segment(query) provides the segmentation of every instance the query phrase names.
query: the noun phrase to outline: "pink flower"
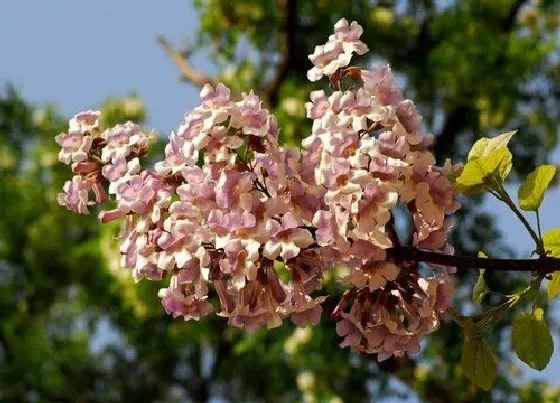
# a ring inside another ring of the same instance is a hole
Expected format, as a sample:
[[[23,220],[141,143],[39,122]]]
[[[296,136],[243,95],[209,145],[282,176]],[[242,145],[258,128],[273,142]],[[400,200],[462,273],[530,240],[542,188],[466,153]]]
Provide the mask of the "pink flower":
[[[241,101],[237,102],[238,113],[232,116],[231,125],[233,127],[242,129],[243,134],[261,137],[266,136],[269,130],[269,115],[267,110],[261,107],[262,102],[257,95],[256,96],[252,90],[249,94],[243,93]]]
[[[312,91],[310,94],[311,102],[306,102],[305,106],[307,113],[307,118],[315,119],[323,117],[330,108],[330,103],[328,98],[323,90],[318,91]]]
[[[286,261],[298,255],[301,249],[307,247],[313,242],[313,238],[308,230],[298,228],[298,224],[297,220],[293,214],[288,212],[282,218],[280,222],[274,219],[268,219],[265,226],[267,234],[269,238],[264,247],[263,255],[267,258],[273,260],[280,256]]]
[[[397,117],[398,115],[399,120],[404,127],[408,133],[415,133],[418,129],[421,123],[421,119],[418,115],[414,104],[412,100],[404,100],[399,103],[396,109]]]
[[[158,191],[168,191],[169,189],[162,181],[160,177],[153,173],[146,171],[141,172],[143,173],[130,176],[117,184],[115,192],[117,197],[118,207],[124,212],[134,212],[143,215],[151,211],[152,207],[157,204],[159,195]]]
[[[402,99],[402,94],[398,88],[395,80],[393,76],[389,65],[383,65],[380,64],[373,66],[371,70],[361,70],[361,76],[364,83],[364,89],[373,94],[376,94],[381,103],[385,105],[397,105]]]
[[[185,321],[190,320],[199,320],[200,318],[209,314],[213,311],[212,305],[207,301],[207,297],[197,298],[194,294],[184,293],[176,280],[172,280],[172,286],[168,288],[159,289],[158,295],[161,299],[166,312],[175,318],[180,316],[184,317]]]
[[[281,325],[282,319],[280,305],[269,289],[268,290],[258,281],[250,281],[241,289],[237,295],[235,308],[229,316],[229,324],[238,327],[245,327],[251,333],[255,332],[260,326],[265,325],[270,329]]]
[[[253,189],[253,175],[249,173],[242,174],[242,173],[235,171],[223,171],[217,184],[216,201],[221,208],[229,208],[238,207],[244,210],[250,210],[252,206],[252,197],[251,193]]]
[[[83,180],[81,176],[75,175],[72,179],[72,181],[66,181],[63,188],[64,192],[58,194],[57,198],[59,205],[65,206],[69,209],[80,213],[81,214],[89,214],[88,207],[91,203],[89,200],[89,192],[91,189],[91,183]]]
[[[204,106],[212,108],[215,108],[231,106],[230,97],[230,90],[222,83],[218,83],[215,89],[209,84],[205,84],[201,90],[200,95]]]
[[[176,191],[182,201],[207,203],[215,198],[215,184],[209,177],[208,173],[203,171],[202,169],[196,166],[189,166],[184,168],[181,172],[185,183],[177,187]]]
[[[421,134],[421,120],[412,101],[404,99],[388,66],[378,65],[369,70],[346,69],[354,53],[363,54],[369,49],[360,39],[363,30],[359,24],[342,19],[334,27],[334,33],[308,57],[314,66],[307,74],[312,82],[330,74],[333,88],[342,79],[345,90],[313,91],[306,105],[307,116],[313,120],[311,135],[302,142],[303,150],[279,145],[277,119],[264,108],[260,99],[252,90],[235,103],[226,85],[204,86],[200,92],[201,104],[187,115],[165,148],[164,160],[155,163],[155,173],[141,167],[139,161],[148,151],[148,136],[133,122],[100,131],[100,112],[86,110],[69,121],[69,130],[55,139],[61,147],[59,158],[71,167],[75,176],[64,185],[64,192],[58,195],[59,204],[87,215],[89,206],[106,200],[105,188],[115,197],[114,204],[99,213],[100,222],[123,221],[120,239],[121,266],[131,269],[134,280],[160,281],[170,276],[170,284],[157,292],[167,313],[175,317],[197,320],[213,311],[207,297],[216,292],[220,302],[220,316],[228,317],[228,324],[255,332],[260,326],[278,327],[288,315],[299,326],[319,323],[325,296],[315,296],[330,269],[348,287],[333,314],[342,345],[364,353],[377,354],[378,360],[419,352],[421,338],[435,330],[453,294],[448,267],[432,265],[433,273],[423,277],[406,262],[395,261],[386,251],[398,242],[393,226],[399,201],[414,226],[412,245],[452,255],[454,249],[448,242],[449,216],[459,208],[455,190],[447,178],[459,168],[448,163],[439,168],[429,147],[434,137]],[[356,81],[347,88],[346,74]],[[279,264],[290,274],[280,277]]]
[[[345,238],[346,228],[340,228],[332,212],[328,211],[317,211],[313,218],[313,226],[317,229],[315,234],[317,243],[320,246],[335,246],[341,249],[346,249],[349,247],[349,243]]]
[[[128,161],[123,157],[113,159],[113,162],[103,166],[101,171],[103,176],[112,182],[115,182],[127,175],[133,175],[138,173],[141,169],[138,158],[134,158],[130,161],[126,162]]]
[[[208,224],[215,232],[221,236],[225,235],[229,233],[233,234],[236,236],[243,236],[250,233],[253,228],[254,230],[257,224],[256,217],[248,211],[233,211],[225,214],[222,210],[212,209],[208,217]]]
[[[161,175],[166,175],[170,173],[175,174],[179,172],[187,166],[194,166],[198,159],[198,152],[191,143],[187,143],[184,138],[174,133],[172,133],[170,137],[170,142],[165,147],[165,160],[155,163],[155,171]]]
[[[148,138],[138,125],[129,122],[123,125],[118,125],[106,130],[102,135],[106,141],[106,146],[103,147],[101,157],[103,162],[108,162],[114,159],[125,158],[132,154],[133,155],[138,156],[142,149],[147,146]]]
[[[332,40],[323,45],[319,45],[315,47],[313,54],[309,55],[309,60],[313,63],[314,67],[307,72],[307,77],[309,81],[318,81],[325,75],[329,76],[339,69],[349,65],[352,55],[351,53],[344,53],[342,43]]]
[[[231,275],[232,285],[238,290],[245,286],[247,280],[252,281],[256,279],[257,271],[257,267],[256,263],[259,258],[259,250],[260,244],[256,242],[237,240],[231,240],[224,249],[224,258],[219,261],[220,270],[225,274]]]
[[[77,131],[82,133],[91,132],[99,129],[100,123],[100,111],[94,110],[88,110],[79,113],[74,116],[69,122],[69,131]]]
[[[76,174],[71,181],[66,181],[63,188],[64,192],[57,194],[57,200],[59,204],[81,214],[89,214],[88,206],[105,201],[107,196],[102,186],[99,182],[93,182],[89,180],[84,180],[82,176]],[[95,202],[89,200],[89,191],[93,191],[95,195]]]
[[[320,322],[322,311],[321,303],[327,298],[323,297],[313,298],[308,295],[297,293],[292,296],[293,305],[287,307],[287,313],[290,313],[292,320],[295,325],[304,327],[309,324],[316,325]]]
[[[345,18],[341,18],[334,26],[334,38],[342,43],[345,53],[357,53],[358,55],[362,55],[368,52],[368,46],[359,40],[363,32],[363,28],[354,20],[350,25]]]
[[[60,161],[68,165],[72,162],[79,162],[86,161],[93,142],[93,136],[85,135],[80,131],[74,130],[67,133],[62,133],[55,137],[56,141],[62,148],[60,151],[58,156]]]
[[[316,81],[320,79],[325,75],[330,75],[340,68],[348,66],[353,53],[360,55],[364,54],[368,51],[368,47],[362,42],[359,39],[363,31],[362,27],[355,21],[349,24],[347,20],[343,18],[336,23],[334,27],[334,34],[329,37],[329,41],[323,45],[316,46],[313,53],[308,56],[314,67],[307,72],[307,78],[311,81]]]

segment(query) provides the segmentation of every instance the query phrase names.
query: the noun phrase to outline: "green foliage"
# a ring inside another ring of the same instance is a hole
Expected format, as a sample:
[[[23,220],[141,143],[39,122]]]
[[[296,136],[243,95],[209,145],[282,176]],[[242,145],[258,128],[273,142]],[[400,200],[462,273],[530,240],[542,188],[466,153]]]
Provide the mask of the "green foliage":
[[[545,251],[549,252],[553,257],[560,257],[560,228],[547,231],[543,236],[544,247]],[[560,272],[556,272],[551,274],[551,278],[548,282],[547,292],[549,300],[552,300],[556,295],[560,294]]]
[[[476,283],[473,289],[472,297],[475,304],[481,305],[484,298],[490,291],[484,279],[484,274],[485,270],[480,268],[478,278]],[[480,257],[487,257],[481,250],[478,255]]]
[[[554,297],[560,293],[560,272],[556,272],[551,275],[551,279],[548,282],[547,291],[548,299],[549,301],[553,299]]]
[[[515,131],[511,131],[490,139],[486,138],[479,139],[473,146],[468,156],[467,162],[461,174],[456,180],[456,186],[462,192],[467,194],[476,193],[492,188],[495,183],[501,183],[507,178],[512,167],[512,156],[507,146]]]
[[[462,353],[461,364],[464,373],[471,381],[485,390],[490,390],[493,382],[497,374],[498,361],[494,351],[485,338],[474,323],[467,321],[463,327],[464,331],[463,349]]]
[[[551,256],[556,257],[560,257],[560,228],[556,228],[548,231],[543,234],[543,239],[545,250],[550,253]]]
[[[542,202],[546,191],[556,172],[556,166],[548,164],[538,166],[534,171],[529,174],[519,188],[518,195],[520,208],[527,211],[537,211]]]
[[[539,370],[543,370],[547,365],[552,355],[554,348],[552,337],[549,329],[544,317],[544,312],[541,308],[537,308],[530,313],[526,312],[521,312],[516,315],[513,321],[512,330],[512,342],[514,350],[519,358],[533,368]]]

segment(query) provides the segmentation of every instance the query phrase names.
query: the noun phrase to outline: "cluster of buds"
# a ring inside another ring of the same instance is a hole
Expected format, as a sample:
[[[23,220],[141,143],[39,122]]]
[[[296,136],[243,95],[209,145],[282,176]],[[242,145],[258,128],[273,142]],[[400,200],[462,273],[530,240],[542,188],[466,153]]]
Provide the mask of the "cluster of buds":
[[[420,337],[436,329],[453,293],[446,267],[434,267],[429,276],[421,277],[418,267],[392,258],[386,250],[400,246],[394,223],[396,208],[409,215],[413,227],[412,246],[452,254],[454,249],[446,242],[450,224],[446,217],[460,208],[447,175],[457,168],[448,163],[439,168],[430,149],[433,137],[420,134],[421,120],[412,101],[403,98],[388,66],[374,66],[371,71],[349,66],[353,53],[364,54],[369,49],[360,39],[363,28],[342,18],[335,26],[334,34],[309,57],[314,66],[307,74],[312,82],[328,76],[332,91],[313,91],[306,106],[307,117],[313,120],[313,130],[300,149],[279,146],[277,122],[253,92],[243,94],[240,101],[232,101],[228,87],[205,85],[201,92],[202,104],[187,115],[166,146],[164,159],[156,163],[153,171],[141,167],[139,160],[147,151],[148,137],[133,122],[101,130],[99,112],[88,111],[76,115],[70,122],[69,133],[58,135],[61,161],[72,166],[75,177],[65,185],[58,202],[79,213],[87,213],[89,205],[106,201],[108,193],[114,196],[113,208],[99,212],[101,222],[121,220],[120,247],[123,267],[131,269],[135,280],[167,280],[158,294],[168,315],[196,320],[214,311],[208,295],[215,292],[220,302],[219,315],[226,317],[230,325],[254,331],[262,326],[278,327],[288,315],[296,325],[318,324],[322,313],[322,281],[326,271],[343,265],[348,270],[338,279],[349,287],[332,314],[343,345],[362,352],[377,353],[380,360],[418,350]],[[96,201],[88,200],[92,190]]]

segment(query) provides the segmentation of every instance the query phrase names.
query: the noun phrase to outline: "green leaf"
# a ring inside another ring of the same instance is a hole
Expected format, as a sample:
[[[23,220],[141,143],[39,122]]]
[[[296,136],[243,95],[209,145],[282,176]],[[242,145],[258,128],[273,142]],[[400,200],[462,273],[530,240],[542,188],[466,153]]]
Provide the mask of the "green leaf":
[[[467,187],[472,186],[483,185],[486,173],[481,163],[479,163],[479,159],[468,162],[464,167],[462,172],[456,180],[456,184]]]
[[[553,257],[560,257],[560,228],[555,228],[557,229],[550,230],[544,233],[543,238],[544,245],[545,251],[550,252]]]
[[[518,313],[514,319],[512,329],[512,343],[517,356],[531,367],[540,371],[546,367],[552,355],[554,349],[553,340],[549,329],[544,317],[544,312],[542,308],[538,308],[530,313],[526,312]]]
[[[477,281],[473,289],[473,293],[472,297],[475,304],[479,305],[482,303],[483,299],[490,291],[484,279],[484,275],[485,269],[479,269],[479,276]],[[478,257],[486,258],[487,256],[481,251],[478,252]]]
[[[542,203],[545,193],[556,172],[556,166],[548,164],[539,166],[527,176],[525,180],[519,188],[518,193],[519,204],[521,208],[526,211],[536,211]]]
[[[553,299],[554,297],[560,293],[560,272],[556,272],[552,274],[552,278],[548,281],[548,286],[547,290],[548,298],[549,301]]]
[[[464,193],[474,193],[482,191],[486,189],[486,181],[491,176],[501,181],[505,180],[511,170],[512,164],[512,156],[510,151],[505,147],[498,147],[491,154],[473,158],[465,165],[461,174],[456,180],[456,184],[459,190]]]
[[[550,230],[544,233],[543,237],[544,247],[545,251],[550,252],[553,257],[560,257],[560,228],[555,228],[557,229]],[[551,300],[558,294],[560,293],[560,272],[556,272],[552,274],[552,279],[548,283],[547,293],[548,295],[548,299]]]
[[[467,161],[470,161],[479,158],[483,156],[484,151],[488,145],[490,138],[481,138],[475,142],[470,151],[467,158]]]
[[[484,169],[487,175],[492,175],[497,174],[502,181],[506,179],[510,172],[512,167],[512,155],[507,147],[501,147],[496,149],[490,154],[478,160],[482,160]]]
[[[514,131],[507,132],[493,138],[482,138],[476,141],[468,155],[468,161],[483,157],[487,157],[495,150],[502,147],[506,148],[512,136],[518,131],[514,130]]]
[[[473,295],[472,297],[475,304],[479,305],[482,303],[483,299],[489,292],[490,291],[484,279],[484,269],[480,269],[479,272],[479,276],[477,282],[474,287],[473,290]]]
[[[487,341],[478,330],[475,324],[471,321],[467,321],[464,326],[464,336],[461,366],[466,376],[475,384],[486,390],[490,390],[494,379],[497,373],[497,358],[492,348]]]

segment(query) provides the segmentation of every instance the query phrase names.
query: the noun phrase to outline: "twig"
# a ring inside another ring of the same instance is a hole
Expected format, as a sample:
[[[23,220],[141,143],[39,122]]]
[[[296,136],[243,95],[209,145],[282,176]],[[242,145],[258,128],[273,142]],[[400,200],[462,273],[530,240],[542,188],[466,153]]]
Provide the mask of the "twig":
[[[162,35],[158,35],[156,39],[159,44],[164,48],[169,57],[180,70],[183,82],[184,81],[190,82],[199,87],[203,87],[207,82],[213,86],[217,86],[218,82],[214,77],[209,76],[203,72],[194,68],[189,62],[188,57],[188,53],[186,54],[177,49]]]

